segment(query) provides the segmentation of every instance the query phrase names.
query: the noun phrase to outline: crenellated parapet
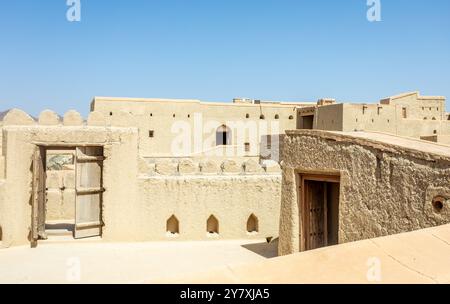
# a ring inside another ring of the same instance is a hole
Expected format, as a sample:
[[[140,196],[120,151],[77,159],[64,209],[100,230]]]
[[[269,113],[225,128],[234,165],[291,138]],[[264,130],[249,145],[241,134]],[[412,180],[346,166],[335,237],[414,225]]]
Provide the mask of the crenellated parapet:
[[[190,159],[173,159],[152,161],[141,158],[140,161],[140,173],[142,177],[151,176],[215,176],[220,175],[224,176],[241,175],[278,175],[282,172],[280,166],[276,161],[266,160],[260,163],[254,160],[239,161],[231,159],[227,159],[220,161],[208,159],[197,161]]]
[[[80,113],[75,110],[69,110],[62,117],[52,110],[46,110],[42,111],[37,119],[34,118],[25,112],[19,109],[11,109],[4,118],[3,123],[3,127],[12,126],[33,126],[58,127],[56,126],[65,127],[78,127],[82,126],[95,127],[134,127],[135,125],[132,115],[128,112],[124,111],[120,111],[116,113],[114,120],[108,117],[103,113],[98,111],[90,112],[86,120],[84,119]]]

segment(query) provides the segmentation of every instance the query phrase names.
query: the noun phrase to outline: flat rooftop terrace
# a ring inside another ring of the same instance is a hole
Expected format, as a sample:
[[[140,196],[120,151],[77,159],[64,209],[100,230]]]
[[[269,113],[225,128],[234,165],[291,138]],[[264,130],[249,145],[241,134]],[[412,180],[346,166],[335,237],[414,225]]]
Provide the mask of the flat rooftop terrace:
[[[218,284],[324,284],[334,283],[349,284],[397,284],[401,283],[412,284],[420,284],[450,283],[450,251],[450,225],[437,227],[396,235],[333,246],[272,259],[247,265],[233,265],[216,269],[211,271],[184,276],[173,277],[162,280],[155,280],[159,283],[181,283],[194,284],[207,283]]]
[[[450,145],[440,144],[412,138],[398,136],[377,132],[342,132],[332,131],[310,130],[291,130],[286,131],[287,135],[307,135],[316,136],[337,141],[353,143],[369,146],[386,150],[390,150],[394,151],[398,149],[418,155],[430,154],[450,160]]]

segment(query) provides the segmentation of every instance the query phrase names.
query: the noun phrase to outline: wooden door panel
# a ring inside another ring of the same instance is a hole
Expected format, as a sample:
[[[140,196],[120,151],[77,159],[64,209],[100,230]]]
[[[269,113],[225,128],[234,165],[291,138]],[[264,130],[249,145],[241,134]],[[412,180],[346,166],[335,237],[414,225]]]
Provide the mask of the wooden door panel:
[[[81,162],[83,161],[78,161],[77,182],[77,189],[83,189],[87,188],[90,189],[95,188],[100,189],[101,185],[102,164],[98,161],[87,161]]]
[[[101,213],[102,199],[104,190],[102,186],[103,151],[102,147],[82,147],[77,148],[76,167],[76,204],[75,227],[75,239],[82,238],[100,236],[102,227]]]
[[[305,183],[305,202],[304,206],[306,209],[307,218],[305,219],[307,227],[306,244],[306,249],[310,250],[322,247],[326,245],[325,234],[326,227],[325,214],[325,209],[326,201],[324,195],[325,186],[323,182],[309,181],[308,179]]]

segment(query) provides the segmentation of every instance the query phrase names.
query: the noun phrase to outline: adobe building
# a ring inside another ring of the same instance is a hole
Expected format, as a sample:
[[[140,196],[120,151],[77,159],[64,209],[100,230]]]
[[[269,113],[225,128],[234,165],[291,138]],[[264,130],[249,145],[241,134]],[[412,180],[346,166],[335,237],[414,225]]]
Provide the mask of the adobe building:
[[[313,106],[315,103],[301,102],[289,102],[265,101],[249,99],[234,99],[232,103],[202,102],[198,100],[123,98],[95,97],[91,104],[91,110],[104,114],[110,124],[117,124],[120,112],[124,111],[131,114],[135,125],[139,130],[139,151],[141,156],[152,161],[177,158],[191,158],[195,159],[208,158],[219,158],[231,157],[237,159],[250,159],[259,160],[260,152],[260,138],[266,135],[281,134],[288,130],[295,129],[297,124],[297,109],[308,106]],[[175,152],[172,145],[180,135],[179,127],[189,127],[190,134],[183,134],[191,138],[191,145],[187,151]],[[196,140],[202,139],[210,145],[196,145]],[[238,153],[240,148],[243,153]],[[254,128],[257,132],[252,133]]]
[[[116,111],[114,121],[108,121],[108,117],[97,111],[91,112],[86,121],[75,111],[68,111],[62,120],[52,111],[42,111],[37,122],[27,114],[19,110],[11,110],[4,119],[2,129],[2,143],[0,163],[0,223],[1,231],[0,246],[5,248],[29,244],[34,246],[58,236],[62,230],[67,230],[74,239],[99,237],[104,241],[116,242],[239,239],[251,239],[278,235],[278,227],[281,176],[279,165],[263,166],[250,159],[240,162],[226,158],[219,160],[204,159],[195,162],[191,159],[150,163],[140,156],[139,149],[140,144],[139,129],[135,127],[135,118],[127,111]]]
[[[377,104],[336,103],[333,99],[321,99],[316,106],[299,108],[297,111],[298,119],[297,129],[312,129],[349,132],[352,131],[376,131],[400,136],[411,137],[450,144],[450,114],[445,112],[445,97],[437,96],[421,96],[419,92],[411,92],[383,99]]]
[[[450,146],[374,132],[349,132],[306,130],[287,131],[281,150],[283,174],[281,204],[279,246],[279,254],[283,255],[332,245],[373,238],[446,224],[450,222]]]
[[[289,176],[285,170],[310,169],[314,172],[339,172],[339,197],[334,174],[330,180],[329,197],[341,200],[344,207],[339,213],[353,215],[339,217],[339,232],[331,242],[342,242],[439,224],[447,221],[446,199],[441,199],[444,212],[426,219],[418,205],[417,195],[424,195],[425,182],[410,181],[415,175],[426,176],[438,189],[445,188],[446,161],[434,161],[434,153],[418,152],[401,154],[414,172],[409,175],[384,174],[397,162],[386,163],[387,152],[375,154],[381,158],[374,169],[378,180],[365,188],[355,190],[360,201],[367,203],[376,184],[385,187],[386,179],[396,178],[390,190],[398,202],[412,203],[410,222],[405,223],[400,211],[391,206],[393,198],[377,195],[373,201],[392,209],[367,211],[350,199],[348,205],[345,199],[354,195],[342,188],[374,173],[362,164],[364,159],[373,160],[356,147],[343,157],[359,164],[356,168],[337,167],[341,162],[330,147],[301,141],[292,143],[287,139],[277,142],[280,134],[292,134],[290,130],[305,128],[304,113],[314,113],[309,127],[333,130],[339,121],[338,131],[350,129],[350,115],[356,115],[359,122],[366,121],[370,127],[371,115],[392,122],[395,128],[387,129],[381,124],[375,124],[372,129],[399,135],[406,135],[402,128],[415,130],[413,136],[438,141],[450,135],[442,98],[406,94],[407,97],[395,97],[383,102],[383,111],[378,111],[378,105],[368,106],[377,110],[370,112],[361,105],[340,105],[331,100],[321,100],[317,103],[292,103],[237,99],[230,103],[209,103],[191,100],[140,99],[99,97],[94,98],[88,118],[84,120],[77,111],[69,111],[61,119],[56,113],[46,110],[36,120],[18,109],[7,112],[0,128],[0,248],[29,244],[36,245],[61,234],[67,234],[75,239],[94,237],[107,241],[169,241],[267,238],[280,236],[282,255],[301,248],[294,245],[298,214],[289,202]],[[427,120],[419,119],[412,113],[417,108],[432,112]],[[371,212],[377,216],[365,231],[355,232],[370,216]],[[288,154],[283,154],[283,181],[278,156],[278,144]],[[427,192],[438,203],[437,197],[447,198],[447,192]],[[177,150],[179,141],[188,138],[188,149]],[[441,146],[426,141],[418,149]],[[395,192],[396,184],[405,185],[401,195]],[[407,117],[403,119],[403,107],[407,107]],[[414,211],[423,214],[416,221]],[[415,154],[427,156],[416,161]],[[400,118],[390,112],[400,110]],[[387,223],[389,216],[399,219]]]

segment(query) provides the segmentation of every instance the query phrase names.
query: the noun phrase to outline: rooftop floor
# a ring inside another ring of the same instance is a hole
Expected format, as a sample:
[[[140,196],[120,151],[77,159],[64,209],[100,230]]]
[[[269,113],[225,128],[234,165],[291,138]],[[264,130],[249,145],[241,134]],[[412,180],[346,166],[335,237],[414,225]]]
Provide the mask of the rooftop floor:
[[[374,239],[339,245],[277,258],[248,265],[240,265],[224,267],[212,271],[186,276],[179,276],[156,282],[165,283],[253,283],[261,284],[282,283],[290,284],[295,283],[355,283],[359,284],[382,283],[450,283],[450,225],[438,227],[407,233]]]
[[[0,249],[0,283],[54,283],[58,284],[85,283],[143,283],[150,280],[161,280],[166,277],[206,271],[229,264],[252,263],[276,256],[276,248],[273,243],[269,245],[265,240],[247,241],[249,240],[235,241],[184,242],[125,243],[104,243],[97,239],[76,241],[70,240],[66,237],[54,238],[50,241],[40,242],[39,247],[35,249],[24,247],[5,249]]]

